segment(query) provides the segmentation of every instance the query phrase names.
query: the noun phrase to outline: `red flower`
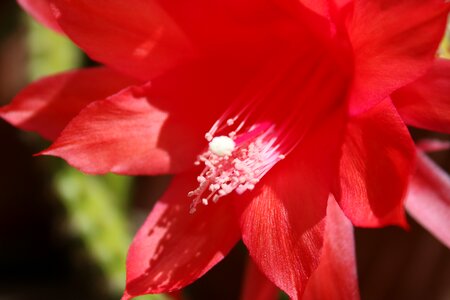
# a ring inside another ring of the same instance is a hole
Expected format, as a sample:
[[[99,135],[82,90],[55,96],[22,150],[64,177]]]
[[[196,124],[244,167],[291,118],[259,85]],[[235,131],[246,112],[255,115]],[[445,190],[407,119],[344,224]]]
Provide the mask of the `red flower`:
[[[437,131],[450,132],[450,64],[435,58],[436,49],[444,31],[449,5],[437,0],[308,1],[304,0],[241,1],[62,0],[23,1],[22,4],[41,20],[67,35],[93,58],[107,66],[57,75],[32,84],[1,112],[2,117],[18,127],[36,131],[56,142],[42,154],[58,156],[87,173],[153,174],[177,173],[171,186],[155,207],[133,241],[128,258],[127,288],[124,298],[179,289],[201,276],[225,256],[241,236],[258,268],[274,283],[292,298],[353,299],[358,297],[353,251],[352,228],[339,209],[357,226],[376,227],[394,224],[406,226],[404,215],[404,196],[415,166],[416,150],[404,123]],[[448,181],[442,177],[417,180],[421,192],[429,190],[433,197],[411,197],[410,207],[421,201],[437,202],[449,212]],[[420,161],[418,172],[436,173],[432,167],[422,166]],[[414,213],[428,225],[429,218],[416,209]],[[447,243],[449,234],[439,234]],[[444,225],[450,218],[439,218]]]

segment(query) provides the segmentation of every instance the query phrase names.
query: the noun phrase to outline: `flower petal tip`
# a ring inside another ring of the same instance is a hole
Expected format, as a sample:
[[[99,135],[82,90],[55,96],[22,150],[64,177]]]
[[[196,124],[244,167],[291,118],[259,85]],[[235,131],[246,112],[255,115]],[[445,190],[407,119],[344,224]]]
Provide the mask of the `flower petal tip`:
[[[129,300],[133,298],[133,296],[130,296],[126,290],[121,298],[121,300]]]

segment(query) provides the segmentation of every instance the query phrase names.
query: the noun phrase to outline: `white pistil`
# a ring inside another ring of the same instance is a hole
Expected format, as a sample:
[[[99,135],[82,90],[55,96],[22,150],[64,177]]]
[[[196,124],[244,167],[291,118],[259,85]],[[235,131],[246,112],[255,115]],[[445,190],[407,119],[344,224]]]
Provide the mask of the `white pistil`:
[[[235,142],[229,137],[225,136],[217,136],[219,137],[214,137],[209,143],[209,151],[220,157],[226,156],[230,156],[234,150],[236,146]]]

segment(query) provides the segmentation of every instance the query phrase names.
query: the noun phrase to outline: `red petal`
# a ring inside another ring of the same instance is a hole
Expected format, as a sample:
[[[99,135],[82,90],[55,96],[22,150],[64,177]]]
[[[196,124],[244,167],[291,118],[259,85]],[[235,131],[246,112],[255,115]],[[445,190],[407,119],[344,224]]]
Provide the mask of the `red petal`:
[[[351,223],[345,216],[333,198],[331,196],[328,202],[326,224],[325,237],[322,255],[320,260],[320,264],[309,281],[303,299],[306,300],[344,300],[359,299],[359,294],[357,276],[353,227]]]
[[[375,227],[391,224],[405,225],[403,200],[409,180],[413,170],[415,151],[414,145],[407,130],[391,102],[387,99],[368,111],[350,119],[345,140],[342,151],[340,166],[340,178],[335,183],[334,194],[345,213],[356,226]]]
[[[242,84],[247,81],[248,70],[243,69],[239,75],[233,73],[225,67],[218,67],[219,63],[211,63],[216,68],[212,71],[207,61],[202,64],[197,63],[190,66],[184,66],[155,79],[148,85],[130,87],[106,99],[95,102],[88,106],[73,119],[52,146],[42,153],[62,157],[71,164],[85,172],[96,174],[110,172],[125,174],[153,174],[179,172],[193,165],[194,160],[201,150],[207,146],[204,135],[220,114],[230,99],[234,99]],[[230,65],[224,60],[223,64]]]
[[[246,270],[245,279],[241,300],[278,300],[279,290],[273,283],[268,280],[266,276],[261,273],[258,268],[251,259],[248,259],[247,269]]]
[[[450,133],[450,103],[449,99],[450,91],[450,60],[437,59],[430,70],[426,74],[416,81],[408,85],[393,93],[392,99],[400,114],[407,124],[418,127],[440,132]]]
[[[159,104],[149,103],[149,87],[144,85],[140,87],[130,87],[104,100],[97,101],[89,105],[76,117],[71,121],[51,147],[40,154],[57,156],[65,159],[68,163],[84,172],[99,174],[110,172],[122,174],[156,174],[179,171],[193,165],[197,153],[201,150],[204,139],[201,134],[207,130],[195,128],[196,120],[188,121],[192,117],[182,105],[173,105],[173,110],[169,112],[160,108]]]
[[[119,69],[129,74],[142,79],[150,79],[179,63],[193,54],[190,43],[176,23],[170,16],[153,1],[139,0],[120,1],[102,0],[93,1],[87,0],[72,1],[68,0],[48,0],[54,5],[58,22],[69,37],[90,55],[94,59]]]
[[[424,1],[420,0],[395,1],[387,0],[377,0],[371,1],[360,0],[355,1],[354,18],[350,26],[349,33],[355,57],[355,74],[353,90],[351,97],[351,109],[353,113],[366,110],[389,95],[393,91],[413,81],[423,75],[432,64],[436,51],[445,29],[450,4],[439,0]]]
[[[57,18],[60,25],[70,38],[89,54],[94,59],[141,79],[148,80],[181,63],[204,56],[216,56],[232,58],[234,65],[262,64],[267,62],[267,57],[280,49],[292,48],[293,44],[304,44],[311,41],[309,35],[306,42],[301,42],[305,33],[304,23],[312,22],[309,27],[314,27],[317,21],[312,19],[307,21],[289,16],[292,12],[280,7],[279,1],[236,0],[230,1],[208,1],[202,0],[178,1],[134,0],[129,1],[109,0],[94,1],[84,0],[48,0],[53,3],[58,13]]]
[[[197,182],[195,175],[189,174],[176,176],[167,192],[157,203],[149,216],[135,237],[129,251],[127,261],[127,282],[126,293],[130,296],[171,291],[179,289],[189,284],[201,276],[222,259],[240,238],[238,219],[234,214],[234,207],[230,204],[235,199],[228,198],[197,210],[193,215],[189,213],[190,200],[187,196],[188,191],[194,188]]]
[[[448,175],[434,163],[424,154],[419,151],[417,163],[417,169],[411,183],[406,202],[406,208],[411,215],[445,245],[450,248],[450,179]]]
[[[296,15],[299,22],[296,26],[307,28],[317,36],[321,36],[324,42],[326,40],[331,43],[335,54],[342,51],[336,49],[344,45],[342,53],[337,54],[336,57],[339,57],[343,65],[347,66],[351,69],[351,64],[347,62],[344,56],[347,57],[349,52],[348,41],[345,25],[347,17],[347,9],[345,9],[352,0],[277,0],[277,2],[284,7],[288,15]],[[291,35],[298,41],[300,40],[297,35]],[[300,44],[304,46],[304,42]],[[331,47],[329,45],[324,47]]]
[[[0,117],[20,128],[37,132],[46,138],[50,139],[54,139],[74,116],[83,108],[92,101],[104,98],[116,92],[125,87],[135,83],[135,81],[129,78],[119,74],[107,68],[94,68],[90,69],[77,70],[42,79],[31,84],[15,97],[12,103],[0,109]]]
[[[292,298],[297,299],[301,297],[308,279],[317,267],[323,240],[324,226],[324,220],[331,179],[335,174],[335,166],[341,134],[341,120],[337,113],[333,118],[327,119],[327,123],[311,132],[284,161],[280,162],[265,176],[255,197],[244,211],[241,222],[243,240],[249,250],[251,256],[262,272],[273,282]]]
[[[63,33],[53,14],[50,7],[49,0],[16,0],[21,5],[24,10],[32,16],[38,21],[48,27],[58,32]]]
[[[344,7],[352,2],[352,0],[301,0],[298,2],[300,2],[306,7],[310,9],[318,14],[323,16],[327,18],[335,17],[333,15],[339,12]]]
[[[300,0],[299,2],[309,9],[320,15],[327,17],[329,17],[330,11],[330,4],[328,0]]]

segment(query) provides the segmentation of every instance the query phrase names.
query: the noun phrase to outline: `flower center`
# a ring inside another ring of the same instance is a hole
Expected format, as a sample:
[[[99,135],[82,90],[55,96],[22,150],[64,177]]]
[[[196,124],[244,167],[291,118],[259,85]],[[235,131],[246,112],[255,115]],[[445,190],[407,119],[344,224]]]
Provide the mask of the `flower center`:
[[[261,179],[274,165],[285,157],[285,147],[281,147],[282,135],[276,130],[275,125],[268,122],[257,123],[247,128],[244,121],[235,126],[235,119],[231,118],[226,121],[224,126],[220,126],[220,120],[204,137],[209,143],[209,148],[198,157],[195,165],[204,165],[203,170],[197,178],[198,187],[188,193],[188,197],[193,198],[190,209],[191,214],[195,212],[199,204],[208,205],[210,201],[215,202],[234,191],[239,194],[249,190],[253,190],[255,186]],[[227,131],[227,134],[222,134]]]
[[[196,159],[195,166],[203,165],[203,169],[197,178],[198,187],[188,193],[188,197],[192,198],[190,213],[194,213],[199,204],[208,205],[233,192],[240,194],[254,189],[256,184],[264,177],[267,172],[290,153],[301,141],[313,124],[322,109],[322,103],[311,98],[317,86],[311,83],[311,77],[330,78],[329,74],[318,72],[305,66],[304,61],[298,58],[297,53],[293,50],[292,55],[282,56],[276,62],[267,64],[241,93],[235,101],[213,125],[211,129],[204,136],[210,146]],[[318,78],[312,82],[319,82]]]

